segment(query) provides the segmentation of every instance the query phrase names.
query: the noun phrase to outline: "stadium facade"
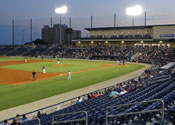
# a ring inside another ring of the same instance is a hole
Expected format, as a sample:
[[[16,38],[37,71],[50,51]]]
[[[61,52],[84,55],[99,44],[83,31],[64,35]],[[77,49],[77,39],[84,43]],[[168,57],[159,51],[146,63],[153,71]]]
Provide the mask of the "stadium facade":
[[[66,45],[70,45],[72,40],[72,39],[81,38],[81,31],[77,30],[73,30],[72,28],[68,28],[68,26],[64,24],[60,25],[61,24],[56,24],[52,27],[49,27],[49,25],[44,25],[44,27],[42,29],[42,40],[47,44],[54,44],[54,43]],[[60,39],[60,34],[61,36],[61,42]],[[59,32],[61,31],[61,33]],[[61,30],[60,29],[61,27]]]
[[[137,46],[135,45],[144,46],[164,46],[175,47],[175,24],[167,24],[163,25],[157,25],[137,26],[130,26],[112,27],[108,27],[88,28],[84,28],[89,31],[89,37],[77,39],[72,40],[75,42],[76,42],[77,46],[82,46],[86,45],[91,46],[96,46],[100,44],[105,44],[108,46],[112,45],[121,46],[121,45],[124,46],[126,45],[131,46]]]

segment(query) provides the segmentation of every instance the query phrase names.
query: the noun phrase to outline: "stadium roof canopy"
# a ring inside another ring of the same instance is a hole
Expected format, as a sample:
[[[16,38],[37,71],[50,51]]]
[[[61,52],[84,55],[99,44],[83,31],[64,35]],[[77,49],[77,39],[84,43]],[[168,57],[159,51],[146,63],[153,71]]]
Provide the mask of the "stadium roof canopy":
[[[121,29],[136,29],[147,28],[151,28],[155,26],[175,26],[175,24],[164,24],[160,25],[153,25],[139,26],[126,26],[112,27],[103,27],[89,28],[84,28],[89,31],[98,30],[108,30]]]

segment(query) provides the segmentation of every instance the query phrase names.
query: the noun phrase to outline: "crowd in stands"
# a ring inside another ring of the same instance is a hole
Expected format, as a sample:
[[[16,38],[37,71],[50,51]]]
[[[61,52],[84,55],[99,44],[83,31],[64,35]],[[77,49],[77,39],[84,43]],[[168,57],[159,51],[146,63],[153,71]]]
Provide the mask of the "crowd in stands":
[[[80,47],[62,47],[54,45],[50,46],[43,45],[31,46],[14,46],[16,47],[8,46],[0,46],[0,56],[28,56],[39,57],[43,56],[48,57],[71,58],[86,59],[93,59],[112,60],[123,60],[123,59],[127,61],[135,61],[146,63],[153,63],[157,65],[163,65],[167,64],[167,63],[175,60],[175,49],[166,47],[141,47],[143,46],[135,47],[131,47],[127,46],[123,47],[117,47],[113,45],[108,46],[101,44],[97,45],[99,46],[93,47],[86,47],[88,46]],[[132,56],[133,56],[138,53],[139,55],[136,59],[131,60]]]
[[[17,114],[16,117],[17,118],[14,118],[11,124],[6,120],[5,119],[2,125],[19,125],[24,123],[28,121],[29,120],[26,116],[26,115],[19,116],[21,115]]]
[[[168,64],[167,63],[175,60],[175,49],[173,48],[163,47],[165,48],[155,47],[141,47],[143,48],[139,48],[143,50],[141,52],[140,50],[140,55],[138,59],[141,62],[148,62],[146,63],[153,62],[151,63],[159,64],[161,61],[162,65]]]

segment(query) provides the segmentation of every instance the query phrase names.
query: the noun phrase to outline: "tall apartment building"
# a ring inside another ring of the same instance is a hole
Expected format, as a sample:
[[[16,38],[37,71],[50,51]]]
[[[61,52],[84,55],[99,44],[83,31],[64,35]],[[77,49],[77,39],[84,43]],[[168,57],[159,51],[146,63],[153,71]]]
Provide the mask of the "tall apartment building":
[[[52,27],[47,26],[49,25],[45,25],[42,29],[42,39],[45,43],[50,44],[54,44],[52,43],[57,44],[66,45],[70,45],[73,38],[74,39],[81,38],[81,31],[77,30],[73,30],[72,28],[68,28],[68,26],[64,24],[60,25],[61,24],[56,24]]]

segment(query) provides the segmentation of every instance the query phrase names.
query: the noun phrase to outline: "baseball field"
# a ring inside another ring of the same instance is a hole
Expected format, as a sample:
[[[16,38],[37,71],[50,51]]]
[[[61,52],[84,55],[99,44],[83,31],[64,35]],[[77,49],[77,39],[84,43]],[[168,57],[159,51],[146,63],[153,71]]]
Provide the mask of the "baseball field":
[[[123,65],[119,65],[115,62],[103,61],[97,61],[79,60],[61,59],[58,65],[56,59],[47,59],[41,60],[43,59],[28,58],[26,63],[24,62],[24,58],[4,57],[0,57],[0,110],[2,110],[17,106],[49,97],[66,92],[87,86],[91,85],[123,75],[135,71],[144,67],[144,66],[137,64],[130,64],[130,63]],[[67,78],[67,72],[70,70],[72,73],[72,80],[68,81]],[[42,68],[44,64],[47,72],[46,75],[42,73]],[[36,79],[37,80],[33,81],[32,73],[34,70],[36,73]]]

